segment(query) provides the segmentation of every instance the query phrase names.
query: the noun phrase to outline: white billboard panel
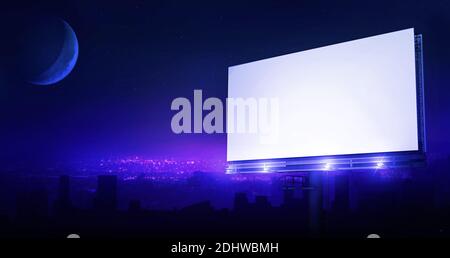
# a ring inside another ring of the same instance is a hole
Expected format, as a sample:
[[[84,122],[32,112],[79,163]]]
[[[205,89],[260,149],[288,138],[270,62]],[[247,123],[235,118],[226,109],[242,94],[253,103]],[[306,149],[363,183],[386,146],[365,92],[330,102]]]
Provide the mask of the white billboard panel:
[[[271,58],[245,64],[229,67],[228,78],[228,98],[278,99],[278,109],[277,130],[267,132],[227,133],[227,161],[236,161],[284,158],[408,151],[418,151],[418,117],[417,109],[414,29],[399,31]],[[269,137],[273,141],[264,141]]]

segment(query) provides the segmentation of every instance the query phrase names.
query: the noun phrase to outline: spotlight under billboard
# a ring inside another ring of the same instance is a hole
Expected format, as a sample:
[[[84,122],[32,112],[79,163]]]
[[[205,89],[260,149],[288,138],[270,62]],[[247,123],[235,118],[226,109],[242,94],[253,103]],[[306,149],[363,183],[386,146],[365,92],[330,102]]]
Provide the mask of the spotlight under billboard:
[[[228,98],[245,100],[250,99],[276,99],[278,112],[276,121],[277,129],[272,131],[233,132],[227,131],[227,149],[228,173],[280,172],[346,170],[351,169],[380,169],[421,164],[425,161],[425,133],[422,52],[422,35],[414,35],[413,28],[294,53],[229,67],[228,72]],[[239,121],[247,125],[254,120],[251,116],[259,115],[245,108],[238,110],[228,107],[227,112],[228,117],[227,124],[239,123],[234,116],[231,120],[229,114],[238,112],[241,117],[246,117],[245,121]],[[260,140],[264,138],[276,139],[268,142]]]

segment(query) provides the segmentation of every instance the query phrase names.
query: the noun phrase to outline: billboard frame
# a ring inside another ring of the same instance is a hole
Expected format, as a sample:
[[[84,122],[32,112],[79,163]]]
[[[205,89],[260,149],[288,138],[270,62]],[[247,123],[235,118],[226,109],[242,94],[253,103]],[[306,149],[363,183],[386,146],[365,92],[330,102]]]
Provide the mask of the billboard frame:
[[[423,38],[421,34],[414,35],[415,51],[416,94],[418,137],[418,151],[410,151],[388,152],[353,154],[318,156],[266,159],[227,161],[226,174],[253,173],[280,173],[326,171],[349,170],[384,169],[389,168],[418,167],[426,165],[426,139],[425,106],[424,74],[423,61]]]

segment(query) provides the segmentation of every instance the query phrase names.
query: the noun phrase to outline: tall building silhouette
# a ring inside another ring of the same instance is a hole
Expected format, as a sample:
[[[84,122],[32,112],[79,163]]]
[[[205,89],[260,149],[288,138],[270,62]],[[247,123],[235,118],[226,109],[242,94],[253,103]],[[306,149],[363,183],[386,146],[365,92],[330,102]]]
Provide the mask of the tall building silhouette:
[[[294,197],[294,189],[283,189],[283,204],[286,206],[292,206],[294,202],[295,198]]]
[[[95,198],[94,205],[97,210],[104,211],[112,211],[116,210],[117,206],[117,177],[114,175],[99,175],[98,178],[98,185]]]
[[[69,212],[72,206],[70,194],[70,177],[67,175],[61,175],[59,179],[59,183],[58,194],[57,198],[55,202],[55,212],[58,213],[65,213]]]
[[[249,204],[248,198],[246,194],[247,193],[240,192],[242,193],[237,193],[235,194],[234,203],[234,210],[238,212],[244,211],[248,210],[250,205]]]
[[[129,212],[134,213],[142,211],[141,203],[140,200],[131,200],[129,203],[128,210]]]
[[[267,196],[256,196],[255,199],[255,208],[260,209],[267,209],[271,208],[271,205],[269,201]]]

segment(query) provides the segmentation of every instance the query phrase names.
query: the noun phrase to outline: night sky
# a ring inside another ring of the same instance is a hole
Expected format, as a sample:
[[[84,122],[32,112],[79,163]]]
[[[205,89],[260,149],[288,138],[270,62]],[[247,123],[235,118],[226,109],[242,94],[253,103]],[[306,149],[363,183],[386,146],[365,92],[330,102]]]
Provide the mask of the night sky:
[[[450,154],[450,1],[354,1],[137,1],[60,1],[33,3],[17,3],[0,7],[1,27],[0,114],[0,166],[28,162],[48,163],[131,155],[184,158],[188,157],[225,159],[226,135],[174,135],[170,127],[170,120],[174,112],[170,110],[170,102],[177,97],[193,98],[193,89],[203,89],[204,98],[211,96],[225,98],[227,91],[227,70],[228,66],[355,39],[413,27],[424,37],[424,58],[428,147],[431,154]],[[68,22],[78,36],[79,56],[75,68],[64,80],[51,87],[31,85],[13,71],[18,62],[16,42],[29,18],[35,16],[58,17]]]

